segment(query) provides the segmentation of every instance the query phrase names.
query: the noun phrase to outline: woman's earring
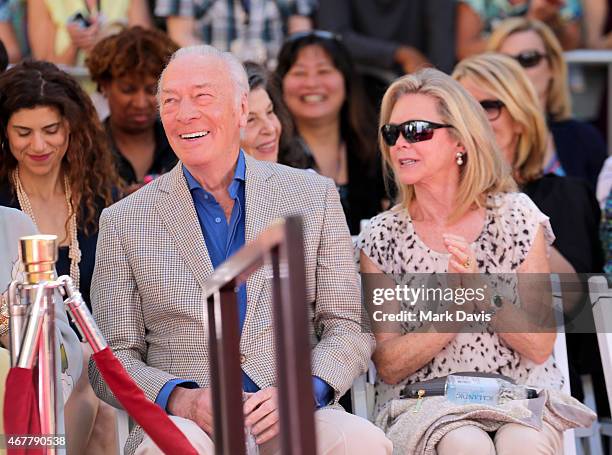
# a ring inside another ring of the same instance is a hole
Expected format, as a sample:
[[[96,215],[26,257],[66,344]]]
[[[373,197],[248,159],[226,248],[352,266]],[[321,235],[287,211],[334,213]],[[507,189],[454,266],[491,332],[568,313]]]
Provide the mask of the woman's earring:
[[[457,152],[456,155],[456,161],[457,165],[462,166],[464,162],[463,157],[464,154],[460,152]]]

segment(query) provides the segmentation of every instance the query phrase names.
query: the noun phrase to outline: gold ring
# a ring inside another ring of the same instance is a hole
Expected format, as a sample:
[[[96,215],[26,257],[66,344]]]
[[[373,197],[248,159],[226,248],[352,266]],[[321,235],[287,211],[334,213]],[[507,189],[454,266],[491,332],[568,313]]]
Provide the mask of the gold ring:
[[[469,257],[464,261],[463,265],[464,267],[469,269],[471,266],[471,258]]]

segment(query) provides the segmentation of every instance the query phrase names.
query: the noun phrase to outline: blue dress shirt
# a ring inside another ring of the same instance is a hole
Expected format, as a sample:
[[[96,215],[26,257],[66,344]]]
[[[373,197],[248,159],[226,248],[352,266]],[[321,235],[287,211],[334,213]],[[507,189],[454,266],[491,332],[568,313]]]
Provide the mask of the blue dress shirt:
[[[183,172],[192,196],[200,225],[212,265],[215,269],[227,259],[237,252],[245,243],[245,186],[246,166],[244,151],[240,150],[233,179],[228,188],[228,192],[234,203],[229,223],[227,222],[222,208],[211,194],[204,189],[183,165]],[[157,396],[156,403],[165,409],[170,395],[176,386],[191,388],[198,388],[197,384],[193,381],[176,379],[167,382]],[[313,383],[315,398],[318,407],[328,404],[333,396],[331,387],[324,381],[317,377],[313,377]],[[240,330],[241,332],[245,321],[247,302],[246,285],[242,284],[237,292],[237,296]],[[246,373],[242,371],[244,391],[250,393],[257,392],[259,388]]]

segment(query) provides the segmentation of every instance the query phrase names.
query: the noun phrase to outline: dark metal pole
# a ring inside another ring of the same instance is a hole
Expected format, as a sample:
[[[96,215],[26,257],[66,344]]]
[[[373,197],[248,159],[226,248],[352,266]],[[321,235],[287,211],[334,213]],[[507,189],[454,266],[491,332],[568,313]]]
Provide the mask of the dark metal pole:
[[[242,378],[239,360],[239,344],[240,340],[238,312],[236,296],[234,291],[235,283],[233,279],[211,297],[206,298],[208,314],[210,361],[210,369],[214,418],[214,434],[215,454],[220,455],[236,455],[245,453],[244,427],[242,393]]]
[[[277,380],[279,388],[279,403],[282,453],[288,455],[316,455],[315,429],[313,413],[315,408],[311,374],[311,349],[307,327],[308,315],[305,292],[305,276],[302,226],[300,218],[292,217],[286,220],[284,241],[280,245],[272,249],[271,256],[273,271],[273,309],[275,325],[275,335],[277,366]]]

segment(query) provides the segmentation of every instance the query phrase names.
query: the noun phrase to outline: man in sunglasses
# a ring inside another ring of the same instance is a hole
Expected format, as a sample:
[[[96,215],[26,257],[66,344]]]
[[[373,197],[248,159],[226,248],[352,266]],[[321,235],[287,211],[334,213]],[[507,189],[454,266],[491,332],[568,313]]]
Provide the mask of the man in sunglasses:
[[[457,36],[456,47],[458,59],[485,52],[488,36],[498,23],[508,18],[523,16],[541,21],[551,27],[565,50],[575,49],[580,45],[581,33],[580,19],[582,14],[582,10],[579,0],[522,0],[518,1],[504,0],[460,0],[457,9]]]

